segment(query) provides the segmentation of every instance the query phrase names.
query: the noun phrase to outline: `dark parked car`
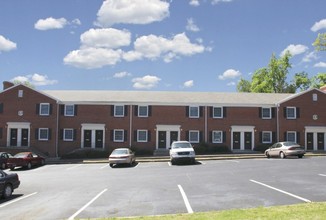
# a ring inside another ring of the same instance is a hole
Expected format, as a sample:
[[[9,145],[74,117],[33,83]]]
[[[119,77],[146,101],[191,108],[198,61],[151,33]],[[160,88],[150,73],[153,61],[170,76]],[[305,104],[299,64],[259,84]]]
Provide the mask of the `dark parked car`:
[[[273,157],[277,157],[284,158],[288,156],[297,156],[300,158],[304,157],[305,151],[304,147],[301,146],[296,143],[292,142],[278,142],[274,144],[271,147],[265,151],[265,154],[267,158]]]
[[[20,181],[18,175],[14,173],[10,174],[5,173],[4,171],[0,170],[0,198],[4,198],[5,199],[11,196],[15,188],[16,189],[20,185]]]
[[[15,168],[16,167],[23,167],[29,169],[30,169],[34,166],[40,166],[45,164],[45,158],[42,157],[34,153],[30,152],[22,152],[17,154],[13,157],[8,159],[8,160],[7,164],[9,169],[14,170]]]
[[[12,155],[8,153],[4,152],[0,152],[0,169],[6,169],[7,167],[7,162],[8,158],[12,157]]]

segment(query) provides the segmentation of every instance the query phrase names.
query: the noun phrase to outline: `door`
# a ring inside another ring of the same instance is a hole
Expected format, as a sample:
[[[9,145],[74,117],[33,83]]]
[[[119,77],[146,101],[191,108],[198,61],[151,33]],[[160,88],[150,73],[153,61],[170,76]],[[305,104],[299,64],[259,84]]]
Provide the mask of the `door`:
[[[172,142],[177,141],[178,141],[178,131],[171,131],[170,134],[170,147],[172,143]]]
[[[238,132],[233,132],[233,149],[240,149],[240,134],[242,133]]]
[[[95,137],[96,139],[95,148],[103,148],[103,130],[96,130]]]
[[[84,147],[87,148],[91,148],[92,138],[91,139],[92,134],[92,130],[84,130]]]
[[[21,144],[23,146],[28,146],[29,133],[28,129],[22,129]]]
[[[325,141],[325,137],[324,133],[317,133],[317,144],[318,142],[317,147],[317,149],[320,150],[324,150]]]
[[[313,150],[314,143],[313,138],[314,134],[313,136],[313,133],[307,133],[307,138],[306,136],[307,140],[307,150]]]
[[[244,133],[245,135],[245,150],[252,150],[252,132],[246,132]]]
[[[158,148],[165,149],[166,149],[166,131],[159,131],[159,139]]]
[[[10,128],[10,146],[17,146],[17,135],[18,129],[16,129],[12,128],[11,130]]]

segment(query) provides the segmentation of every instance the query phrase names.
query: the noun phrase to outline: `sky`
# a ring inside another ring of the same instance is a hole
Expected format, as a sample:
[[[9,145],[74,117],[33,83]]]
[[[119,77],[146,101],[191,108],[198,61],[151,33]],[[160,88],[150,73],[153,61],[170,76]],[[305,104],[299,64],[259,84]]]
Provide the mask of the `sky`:
[[[236,86],[241,78],[251,80],[252,74],[257,70],[268,65],[273,53],[278,59],[288,50],[292,56],[290,60],[292,66],[288,78],[289,83],[295,73],[306,72],[311,77],[319,73],[326,73],[326,52],[316,52],[312,44],[319,33],[326,33],[326,0],[104,0],[0,0],[0,81],[29,81],[39,90],[118,90],[216,92],[237,92]]]

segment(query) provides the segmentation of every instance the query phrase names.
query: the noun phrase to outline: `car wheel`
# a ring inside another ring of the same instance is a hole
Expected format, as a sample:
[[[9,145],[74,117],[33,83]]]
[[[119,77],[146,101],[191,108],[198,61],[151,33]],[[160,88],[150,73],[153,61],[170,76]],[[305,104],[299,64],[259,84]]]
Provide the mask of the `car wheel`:
[[[173,160],[171,160],[171,165],[175,165],[175,161]]]
[[[16,167],[10,167],[10,169],[12,172],[15,168]]]
[[[41,166],[45,165],[45,160],[41,160]]]
[[[302,155],[298,155],[298,158],[302,158],[304,156]]]
[[[266,153],[266,157],[269,158],[270,158],[270,155],[267,151]]]
[[[285,152],[280,152],[280,158],[284,159],[286,157],[284,153]]]
[[[4,169],[6,168],[6,164],[4,163],[1,164],[1,169],[5,170]]]
[[[111,163],[109,164],[111,168],[115,165]]]
[[[27,169],[31,169],[32,168],[32,164],[29,162],[27,165]]]
[[[11,185],[9,184],[7,184],[4,189],[3,196],[4,200],[5,199],[9,198],[12,194],[13,190]]]

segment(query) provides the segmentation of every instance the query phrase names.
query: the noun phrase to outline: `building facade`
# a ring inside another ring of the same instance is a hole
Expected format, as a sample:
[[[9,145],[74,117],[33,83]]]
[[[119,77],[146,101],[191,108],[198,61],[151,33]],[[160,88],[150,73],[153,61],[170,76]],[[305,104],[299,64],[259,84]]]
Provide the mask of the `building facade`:
[[[178,92],[102,91],[38,91],[23,85],[14,85],[5,81],[4,89],[0,94],[0,151],[10,149],[19,150],[32,148],[51,157],[61,156],[77,149],[89,148],[109,150],[119,147],[126,147],[153,152],[158,149],[168,149],[173,140],[187,140],[194,144],[205,143],[215,148],[226,147],[233,151],[253,150],[260,145],[268,145],[278,141],[292,141],[300,144],[310,151],[326,150],[326,94],[324,90],[313,89],[297,94],[222,93]]]

